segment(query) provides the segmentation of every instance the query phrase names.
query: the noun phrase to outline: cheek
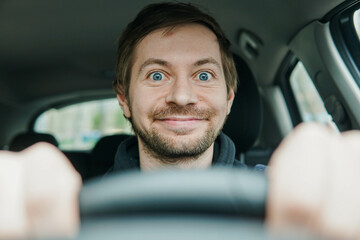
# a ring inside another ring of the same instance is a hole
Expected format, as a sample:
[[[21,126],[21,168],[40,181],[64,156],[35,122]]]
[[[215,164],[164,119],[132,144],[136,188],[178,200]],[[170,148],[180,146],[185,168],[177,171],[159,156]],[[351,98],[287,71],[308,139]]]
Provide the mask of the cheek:
[[[218,109],[219,115],[222,117],[220,118],[225,118],[229,113],[228,101],[223,99],[219,99],[217,107]]]
[[[206,100],[215,111],[220,115],[227,115],[228,107],[227,94],[222,92],[216,91],[218,92],[214,92],[211,94],[207,94]]]
[[[134,94],[132,97],[131,102],[131,109],[132,117],[135,121],[135,119],[143,118],[142,113],[144,111],[143,108],[145,107],[143,103],[141,101],[137,95],[138,94]]]
[[[153,97],[148,92],[139,90],[135,94],[134,92],[132,96],[131,107],[132,115],[133,119],[137,122],[144,122],[148,120],[148,117],[151,112],[156,105],[157,102],[156,99],[151,98]]]

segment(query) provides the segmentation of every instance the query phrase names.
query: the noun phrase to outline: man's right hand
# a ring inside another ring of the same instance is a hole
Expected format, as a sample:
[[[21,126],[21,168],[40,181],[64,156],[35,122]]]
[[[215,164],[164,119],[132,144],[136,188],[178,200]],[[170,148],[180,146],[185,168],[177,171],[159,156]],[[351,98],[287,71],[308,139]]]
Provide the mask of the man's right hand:
[[[74,235],[77,231],[80,223],[78,203],[78,196],[81,186],[81,177],[75,170],[67,158],[56,148],[50,144],[42,143],[38,143],[19,153],[0,151],[0,239],[31,237],[65,237]]]

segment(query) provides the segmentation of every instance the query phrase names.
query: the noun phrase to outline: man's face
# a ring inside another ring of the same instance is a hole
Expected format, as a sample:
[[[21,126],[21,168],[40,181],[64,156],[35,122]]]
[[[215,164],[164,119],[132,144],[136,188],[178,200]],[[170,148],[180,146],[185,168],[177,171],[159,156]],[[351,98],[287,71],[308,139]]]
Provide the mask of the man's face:
[[[123,96],[117,95],[126,117],[131,118],[134,129],[139,138],[139,147],[144,147],[145,151],[162,160],[173,162],[180,158],[192,158],[200,155],[210,147],[219,133],[230,110],[234,96],[233,90],[228,95],[223,70],[219,45],[215,34],[207,28],[198,24],[191,24],[176,27],[170,31],[162,29],[153,32],[146,36],[138,45],[134,53],[134,61],[132,69],[128,100]]]

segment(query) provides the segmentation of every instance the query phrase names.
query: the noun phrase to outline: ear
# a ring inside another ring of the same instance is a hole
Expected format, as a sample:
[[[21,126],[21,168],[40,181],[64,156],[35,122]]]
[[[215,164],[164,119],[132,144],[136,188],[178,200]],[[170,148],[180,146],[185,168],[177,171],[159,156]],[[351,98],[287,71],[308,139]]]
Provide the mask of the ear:
[[[119,94],[118,92],[117,97],[119,104],[121,107],[126,118],[130,118],[131,116],[131,114],[129,104],[127,99],[123,93]]]
[[[233,102],[235,95],[234,91],[231,89],[228,94],[227,103],[227,115],[230,113]]]

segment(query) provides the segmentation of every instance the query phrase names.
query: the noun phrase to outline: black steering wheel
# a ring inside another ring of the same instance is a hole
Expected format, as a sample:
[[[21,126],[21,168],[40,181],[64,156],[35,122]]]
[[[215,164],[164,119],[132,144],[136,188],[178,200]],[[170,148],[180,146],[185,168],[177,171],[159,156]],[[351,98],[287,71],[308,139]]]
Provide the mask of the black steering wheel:
[[[218,168],[207,170],[195,170],[185,171],[173,170],[150,172],[133,172],[116,175],[90,182],[84,186],[80,195],[80,200],[81,212],[83,216],[114,214],[137,213],[176,212],[201,213],[215,213],[236,215],[240,215],[248,217],[263,217],[264,215],[267,190],[267,181],[264,174],[258,174],[245,170]]]
[[[215,231],[217,232],[227,229],[234,224],[236,231],[233,235],[238,237],[239,231],[249,234],[249,223],[252,227],[254,218],[262,230],[267,192],[267,179],[265,174],[242,169],[214,168],[205,170],[172,170],[149,172],[130,172],[111,176],[86,183],[81,191],[79,200],[82,218],[82,229],[78,239],[87,239],[96,236],[102,239],[120,239],[119,234],[123,237],[129,238],[133,234],[137,234],[135,238],[152,239],[158,239],[163,231],[172,232],[182,232],[181,238],[175,234],[167,239],[181,239],[194,237],[193,232],[201,229],[197,224],[206,224],[208,230],[200,232],[207,235],[206,239],[212,239],[215,226],[223,225],[224,227]],[[188,237],[183,234],[192,232]],[[248,239],[264,239],[252,237]],[[149,229],[149,224],[154,227]],[[147,233],[144,229],[148,229]]]

